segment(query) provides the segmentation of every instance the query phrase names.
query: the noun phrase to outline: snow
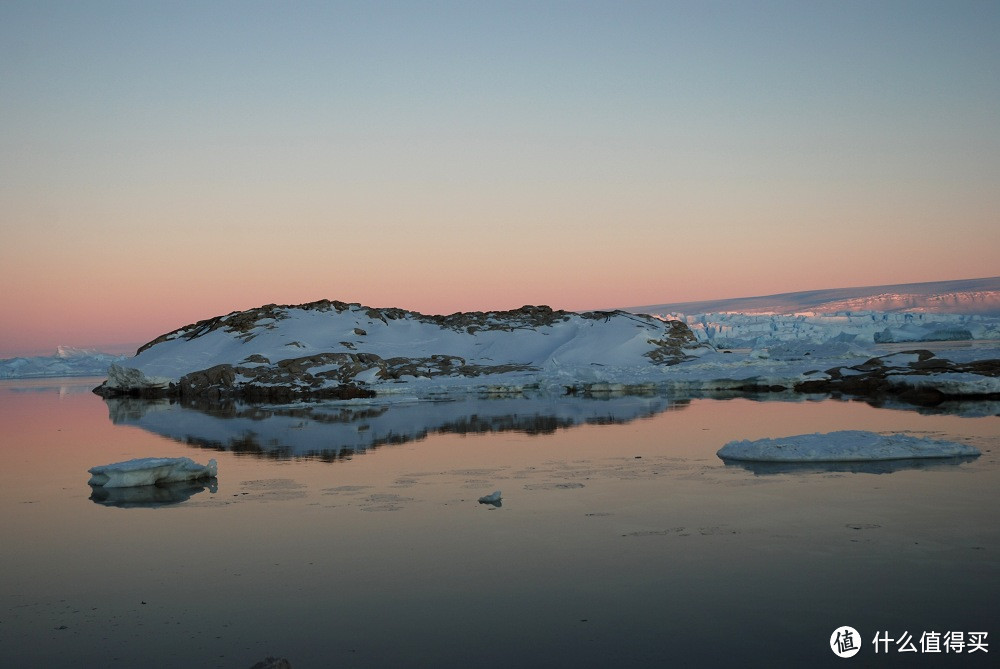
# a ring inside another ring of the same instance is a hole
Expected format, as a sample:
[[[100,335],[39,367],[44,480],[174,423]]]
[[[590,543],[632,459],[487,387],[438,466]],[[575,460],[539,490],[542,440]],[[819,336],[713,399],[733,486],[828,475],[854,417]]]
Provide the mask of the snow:
[[[357,352],[372,352],[386,358],[406,352],[412,358],[444,353],[461,357],[471,364],[493,365],[507,363],[527,364],[535,369],[469,377],[457,376],[411,377],[394,380],[377,379],[378,369],[365,370],[354,379],[384,395],[398,394],[428,397],[439,393],[516,392],[531,389],[561,393],[569,386],[616,389],[663,388],[685,391],[729,389],[750,386],[782,386],[789,388],[805,380],[828,378],[825,370],[841,366],[843,375],[853,374],[847,367],[859,365],[874,357],[892,354],[891,345],[862,345],[837,341],[826,343],[784,342],[731,353],[705,348],[685,362],[670,366],[654,365],[640,354],[633,332],[594,331],[588,340],[587,334],[565,328],[550,336],[535,332],[480,332],[473,336],[443,331],[435,342],[413,344],[409,349],[400,336],[383,326],[380,337],[370,334],[370,341],[357,345]],[[229,349],[218,347],[220,354],[207,360],[204,351],[190,351],[198,362],[189,363],[186,346],[198,350],[200,340],[160,343],[126,365],[112,365],[108,375],[109,387],[163,387],[187,372],[226,362],[238,364],[249,354],[250,345],[274,362],[289,355],[267,348],[266,332],[245,346],[237,340]],[[926,376],[899,376],[900,384],[931,386],[936,383],[945,394],[979,394],[1000,392],[997,379],[973,374],[937,374]],[[926,344],[920,346],[936,350],[938,358],[962,362],[1000,357],[1000,342],[975,342],[973,347],[949,348]],[[914,354],[898,354],[886,359],[887,366],[901,367],[917,359]],[[293,356],[316,354],[320,349],[308,348]]]
[[[797,309],[789,313],[656,313],[663,321],[672,316],[686,323],[699,341],[682,351],[686,359],[674,365],[654,364],[648,355],[670,327],[659,321],[626,312],[559,316],[549,323],[531,326],[508,315],[491,314],[487,320],[504,327],[451,327],[411,312],[380,310],[339,303],[337,309],[275,307],[254,324],[246,312],[230,314],[242,327],[235,331],[205,323],[175,333],[129,360],[111,364],[106,385],[108,389],[165,388],[188,373],[221,365],[259,369],[263,363],[246,361],[256,354],[268,360],[268,367],[284,360],[323,354],[372,354],[385,360],[402,356],[416,362],[449,355],[478,370],[466,376],[431,363],[400,371],[400,378],[388,378],[372,363],[358,363],[357,376],[339,378],[340,363],[319,361],[309,371],[321,388],[352,382],[382,395],[400,394],[427,397],[450,393],[516,393],[527,389],[559,393],[570,387],[587,391],[632,392],[640,388],[686,392],[781,386],[787,389],[805,381],[829,378],[828,369],[841,368],[841,376],[864,373],[848,369],[868,360],[919,346],[894,342],[925,339],[918,348],[935,350],[938,358],[956,362],[1000,358],[1000,315],[856,311],[824,313],[815,300],[832,296],[815,291],[798,295]],[[997,393],[997,380],[978,374],[943,374],[907,375],[899,384],[935,388],[948,395]],[[954,284],[982,292],[1000,288],[999,278]],[[885,366],[908,369],[918,356],[903,353],[883,360]],[[250,374],[237,376],[237,383],[283,383],[250,378]],[[842,303],[847,293],[837,292]]]
[[[503,373],[506,384],[516,377],[528,384],[536,382],[542,369],[553,382],[616,379],[621,373],[654,366],[644,355],[656,346],[649,341],[665,337],[665,327],[655,319],[645,319],[623,313],[606,320],[587,318],[572,314],[549,325],[477,330],[473,334],[464,329],[454,329],[416,318],[413,314],[386,322],[365,307],[354,306],[341,312],[286,308],[284,318],[273,328],[258,324],[248,333],[232,333],[222,327],[190,339],[180,336],[155,344],[124,364],[109,369],[108,388],[162,387],[191,372],[223,364],[238,366],[249,356],[256,353],[273,362],[325,353],[374,353],[385,359],[397,356],[419,359],[443,354],[461,357],[469,364],[488,366],[511,365],[534,368],[535,373]],[[457,377],[403,378],[410,384],[428,389],[444,384],[451,387],[482,386],[484,377]],[[354,334],[355,327],[363,329],[367,334]],[[394,385],[394,381],[382,381],[382,385]],[[364,380],[375,381],[370,372]]]
[[[217,477],[217,463],[215,459],[210,459],[207,465],[201,465],[186,457],[177,458],[142,458],[95,467],[88,470],[92,475],[88,485],[109,488],[121,488],[154,485],[164,483],[172,483]]]
[[[881,435],[873,432],[849,430],[827,433],[805,434],[775,439],[743,440],[728,442],[716,454],[724,460],[771,462],[841,462],[874,461],[965,456],[979,456],[981,451],[973,447],[955,442],[915,437],[903,434]]]

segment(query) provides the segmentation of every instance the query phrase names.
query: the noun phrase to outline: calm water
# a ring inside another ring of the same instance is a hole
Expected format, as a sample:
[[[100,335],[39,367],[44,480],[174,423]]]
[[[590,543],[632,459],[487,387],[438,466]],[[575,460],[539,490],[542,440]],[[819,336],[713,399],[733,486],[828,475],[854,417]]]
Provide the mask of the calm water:
[[[236,406],[197,411],[166,404],[108,403],[89,392],[98,379],[0,382],[2,549],[0,553],[0,646],[6,667],[248,667],[269,654],[288,658],[294,667],[720,666],[938,664],[985,666],[1000,653],[1000,513],[1000,420],[877,409],[861,403],[635,398],[575,401],[499,399],[265,411]],[[774,472],[724,465],[714,452],[731,439],[770,437],[840,429],[902,431],[975,444],[984,454],[971,461],[885,468],[792,468]],[[94,501],[87,483],[89,466],[146,456],[182,456],[219,462],[218,485],[175,491],[176,504],[152,504],[140,498]],[[988,632],[990,655],[875,654],[870,641],[877,630],[899,635],[936,631]],[[838,659],[829,649],[830,634],[845,624],[860,630],[866,646],[851,660]],[[479,505],[477,497],[502,489],[502,508]]]

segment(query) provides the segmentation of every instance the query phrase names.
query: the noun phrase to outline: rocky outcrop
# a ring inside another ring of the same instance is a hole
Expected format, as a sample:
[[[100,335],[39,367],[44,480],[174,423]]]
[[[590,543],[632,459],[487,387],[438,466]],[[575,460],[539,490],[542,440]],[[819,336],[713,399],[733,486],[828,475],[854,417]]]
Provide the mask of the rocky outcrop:
[[[825,393],[863,397],[876,400],[891,397],[919,406],[935,406],[950,399],[979,400],[1000,400],[1000,360],[990,359],[960,363],[937,357],[929,350],[917,349],[872,358],[859,365],[835,367],[815,374],[822,377],[803,381],[795,386],[796,391],[806,393]]]
[[[666,322],[667,332],[665,337],[661,339],[652,339],[648,342],[656,347],[643,354],[656,364],[674,365],[682,362],[691,356],[685,351],[698,345],[694,334],[684,323],[675,320]]]

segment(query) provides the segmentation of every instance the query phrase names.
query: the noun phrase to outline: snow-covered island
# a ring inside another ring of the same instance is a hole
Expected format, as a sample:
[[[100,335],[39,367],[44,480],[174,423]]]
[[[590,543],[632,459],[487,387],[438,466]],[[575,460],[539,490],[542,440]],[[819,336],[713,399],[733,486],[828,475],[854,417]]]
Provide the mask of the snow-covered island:
[[[404,391],[430,393],[457,390],[483,390],[498,393],[532,387],[593,391],[615,386],[658,384],[664,380],[663,370],[712,351],[710,346],[697,342],[690,329],[682,323],[619,311],[574,313],[534,305],[508,311],[458,313],[446,316],[431,316],[396,308],[372,308],[353,303],[324,300],[300,305],[270,305],[202,321],[170,332],[141,347],[133,359],[110,367],[107,381],[95,391],[104,396],[193,397],[212,399],[231,397],[276,401],[306,397],[349,398]]]
[[[535,305],[508,311],[473,312],[434,316],[397,308],[373,308],[354,303],[323,300],[301,305],[269,305],[209,319],[168,332],[140,348],[135,357],[110,366],[107,380],[94,391],[105,397],[171,397],[208,402],[224,399],[283,402],[307,398],[345,399],[397,394],[425,396],[470,392],[495,396],[526,391],[560,394],[743,392],[793,391],[798,393],[846,395],[932,406],[951,399],[1000,400],[1000,344],[990,318],[981,318],[975,328],[966,328],[972,340],[932,351],[929,344],[913,344],[913,348],[888,348],[874,323],[905,321],[905,315],[893,313],[888,321],[869,314],[857,316],[866,325],[859,334],[842,329],[856,316],[788,316],[792,321],[770,320],[745,348],[734,349],[695,320],[622,311],[568,312]],[[938,314],[934,322],[950,322],[947,316]],[[741,315],[742,319],[758,319],[762,315]]]

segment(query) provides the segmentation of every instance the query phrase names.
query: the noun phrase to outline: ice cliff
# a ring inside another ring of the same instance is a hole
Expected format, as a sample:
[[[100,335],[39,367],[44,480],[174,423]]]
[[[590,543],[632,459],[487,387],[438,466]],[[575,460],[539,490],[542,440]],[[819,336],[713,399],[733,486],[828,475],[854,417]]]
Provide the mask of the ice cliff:
[[[682,321],[691,328],[698,340],[722,348],[750,348],[771,346],[791,342],[818,344],[833,342],[864,344],[942,341],[991,340],[1000,339],[1000,317],[976,315],[861,311],[830,313],[803,312],[791,314],[771,314],[720,312],[689,315],[675,312],[653,312],[663,317]]]

